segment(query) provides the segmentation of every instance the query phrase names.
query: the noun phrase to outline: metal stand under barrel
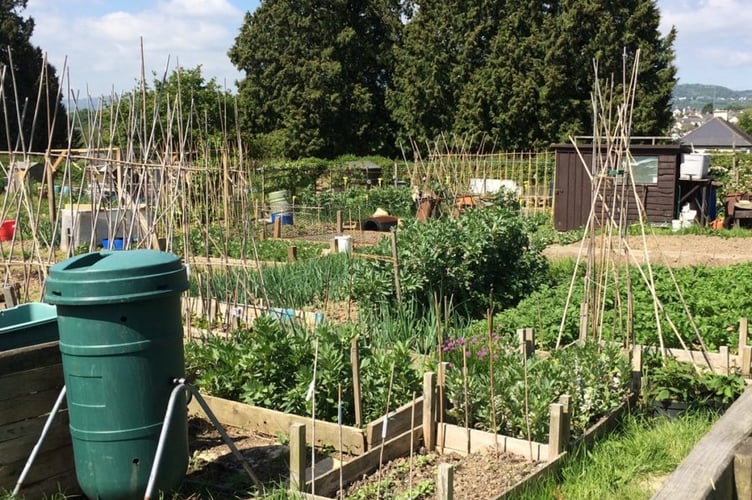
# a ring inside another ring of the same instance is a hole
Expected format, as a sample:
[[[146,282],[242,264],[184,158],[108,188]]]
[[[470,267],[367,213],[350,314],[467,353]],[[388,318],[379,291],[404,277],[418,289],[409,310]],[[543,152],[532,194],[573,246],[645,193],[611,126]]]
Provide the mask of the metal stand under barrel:
[[[180,395],[184,391],[195,397],[212,424],[255,485],[261,489],[263,485],[224,429],[201,395],[197,388],[187,383],[184,378],[174,380],[175,386],[171,393],[165,415],[164,420],[148,481],[147,488],[144,496],[145,500],[149,500],[153,497],[160,464],[169,432],[169,425],[173,420],[172,415]],[[45,439],[63,401],[66,393],[65,385],[61,390],[51,412],[46,421],[39,439],[35,445],[24,467],[12,493],[13,497],[18,495]]]

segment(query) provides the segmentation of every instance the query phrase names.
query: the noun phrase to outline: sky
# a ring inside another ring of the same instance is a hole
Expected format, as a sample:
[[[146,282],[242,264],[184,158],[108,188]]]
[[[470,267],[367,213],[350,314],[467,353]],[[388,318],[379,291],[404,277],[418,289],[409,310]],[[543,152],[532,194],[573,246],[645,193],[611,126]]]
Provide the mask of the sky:
[[[227,56],[247,12],[257,9],[260,0],[29,0],[25,14],[34,18],[36,24],[32,42],[41,47],[60,74],[66,66],[63,84],[81,99],[102,97],[133,89],[141,75],[141,39],[144,47],[144,68],[148,82],[179,66],[191,68],[201,65],[204,77],[217,79],[218,83],[234,91],[235,81],[243,77],[232,65]],[[656,0],[661,16],[661,32],[666,34],[673,25],[679,30],[675,46],[679,83],[699,83],[720,85],[736,90],[752,90],[752,9],[748,9],[749,0]]]

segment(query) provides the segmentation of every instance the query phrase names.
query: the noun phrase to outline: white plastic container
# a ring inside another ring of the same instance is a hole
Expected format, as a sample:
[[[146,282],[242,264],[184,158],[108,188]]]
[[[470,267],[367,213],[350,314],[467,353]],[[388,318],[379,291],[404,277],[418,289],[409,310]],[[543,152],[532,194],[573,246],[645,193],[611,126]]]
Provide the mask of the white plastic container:
[[[703,153],[687,153],[683,155],[683,159],[680,168],[680,177],[683,179],[693,179],[693,180],[706,178],[710,164],[710,155]]]
[[[343,236],[336,236],[335,238],[337,250],[338,253],[350,253],[352,250],[352,236],[347,235]]]
[[[672,231],[677,232],[682,228],[682,220],[680,219],[673,219],[672,222]]]

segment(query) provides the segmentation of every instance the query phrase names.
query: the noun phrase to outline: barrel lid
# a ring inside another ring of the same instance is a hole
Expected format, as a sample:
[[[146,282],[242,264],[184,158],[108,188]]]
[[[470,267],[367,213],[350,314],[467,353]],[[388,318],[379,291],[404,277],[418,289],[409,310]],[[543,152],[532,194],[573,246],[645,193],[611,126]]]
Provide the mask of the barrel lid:
[[[45,301],[51,304],[64,305],[81,305],[126,302],[146,299],[168,294],[180,293],[189,287],[186,269],[178,257],[172,254],[155,250],[140,249],[125,251],[101,251],[75,256],[52,266],[46,284]]]

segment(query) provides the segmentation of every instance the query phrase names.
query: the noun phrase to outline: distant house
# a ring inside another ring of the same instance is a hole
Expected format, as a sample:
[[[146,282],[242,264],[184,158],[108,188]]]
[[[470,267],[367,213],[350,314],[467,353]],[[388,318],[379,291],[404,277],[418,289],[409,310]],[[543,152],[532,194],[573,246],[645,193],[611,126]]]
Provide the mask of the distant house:
[[[697,151],[716,150],[733,150],[752,151],[752,136],[748,134],[733,124],[719,117],[714,117],[689,133],[680,139],[680,143]]]

